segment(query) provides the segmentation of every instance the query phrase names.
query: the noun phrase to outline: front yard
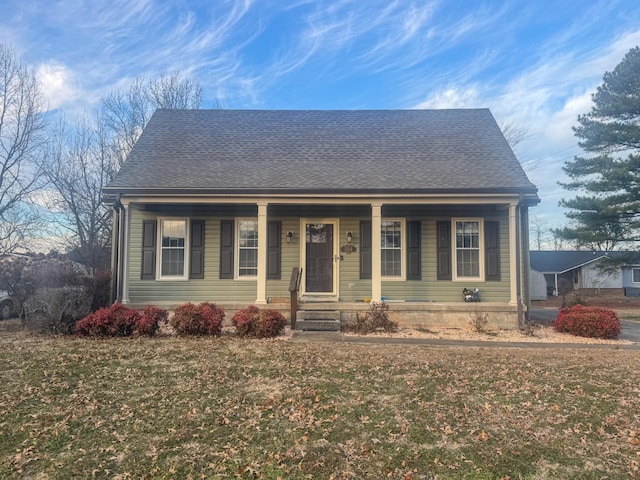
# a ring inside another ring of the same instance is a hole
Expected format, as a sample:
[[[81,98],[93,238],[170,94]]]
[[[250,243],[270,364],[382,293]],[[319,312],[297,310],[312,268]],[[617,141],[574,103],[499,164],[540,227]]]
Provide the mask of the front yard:
[[[287,341],[160,337],[156,338],[92,340],[35,336],[21,331],[1,331],[0,340],[0,478],[355,478],[445,479],[470,478],[640,478],[640,351],[619,349],[449,348],[386,345],[298,344]]]

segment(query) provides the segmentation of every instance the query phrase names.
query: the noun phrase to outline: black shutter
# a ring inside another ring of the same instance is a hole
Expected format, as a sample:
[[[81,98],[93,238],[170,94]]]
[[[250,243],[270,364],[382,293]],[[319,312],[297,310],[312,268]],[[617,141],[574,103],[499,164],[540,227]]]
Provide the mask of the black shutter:
[[[487,221],[484,223],[485,235],[485,249],[486,271],[486,281],[500,281],[500,261],[499,228],[499,221]]]
[[[156,265],[156,249],[157,227],[157,220],[143,220],[142,237],[142,254],[141,277],[144,280],[155,279]]]
[[[407,271],[406,280],[421,280],[421,221],[407,221]]]
[[[233,250],[234,236],[234,220],[222,220],[220,223],[220,256],[219,279],[234,279],[234,254]]]
[[[451,267],[451,223],[447,221],[438,221],[436,225],[437,229],[437,280],[452,280]]]
[[[360,221],[360,279],[372,279],[372,226],[371,221]]]
[[[267,254],[267,279],[281,279],[281,221],[269,221],[268,224],[267,247],[268,247]]]
[[[204,220],[191,220],[190,253],[190,271],[189,278],[194,279],[204,279],[204,235],[205,227]]]

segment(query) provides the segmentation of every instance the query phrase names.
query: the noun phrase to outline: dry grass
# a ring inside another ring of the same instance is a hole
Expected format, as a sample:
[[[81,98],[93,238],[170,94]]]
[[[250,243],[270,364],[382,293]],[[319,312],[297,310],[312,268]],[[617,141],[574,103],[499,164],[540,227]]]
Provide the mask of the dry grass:
[[[614,349],[581,350],[561,349],[444,348],[384,345],[298,344],[285,341],[175,338],[94,340],[44,337],[4,331],[0,333],[0,478],[328,478],[471,479],[638,478],[640,457],[640,352]]]

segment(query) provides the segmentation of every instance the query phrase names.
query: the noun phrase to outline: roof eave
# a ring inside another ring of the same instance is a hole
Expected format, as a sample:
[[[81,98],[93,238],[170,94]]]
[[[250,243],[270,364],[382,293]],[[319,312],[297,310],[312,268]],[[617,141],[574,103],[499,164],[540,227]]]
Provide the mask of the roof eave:
[[[436,195],[440,194],[459,195],[488,195],[497,194],[522,195],[524,200],[531,204],[536,204],[540,202],[537,192],[537,188],[490,188],[470,189],[466,188],[436,189],[405,188],[401,189],[374,188],[360,189],[345,189],[323,188],[312,189],[304,188],[261,189],[257,188],[231,188],[221,189],[199,188],[150,188],[128,187],[107,187],[102,190],[105,197],[111,197],[118,194],[123,195],[168,195],[172,196],[183,195],[246,195],[250,196],[311,194],[324,195],[342,195],[346,194],[365,195],[391,195],[395,194],[410,195]]]

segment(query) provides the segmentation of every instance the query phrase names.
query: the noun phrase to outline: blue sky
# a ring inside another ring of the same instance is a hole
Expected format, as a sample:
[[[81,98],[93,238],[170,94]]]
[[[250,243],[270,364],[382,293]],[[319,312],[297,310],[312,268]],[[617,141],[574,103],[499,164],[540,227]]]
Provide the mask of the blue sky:
[[[562,164],[580,151],[572,131],[577,115],[590,110],[590,95],[601,82],[603,73],[614,68],[630,48],[640,44],[640,3],[636,0],[494,0],[442,0],[428,1],[390,0],[204,0],[200,1],[128,0],[2,0],[0,20],[0,39],[10,44],[22,60],[35,68],[50,106],[72,116],[99,105],[100,98],[116,88],[126,88],[136,76],[180,72],[196,77],[204,87],[204,107],[212,107],[218,99],[227,108],[288,109],[331,109],[490,108],[499,122],[510,122],[527,129],[529,137],[515,150],[531,180],[538,185],[542,203],[531,212],[553,226],[566,221],[557,200],[570,195],[556,184],[563,179]]]

